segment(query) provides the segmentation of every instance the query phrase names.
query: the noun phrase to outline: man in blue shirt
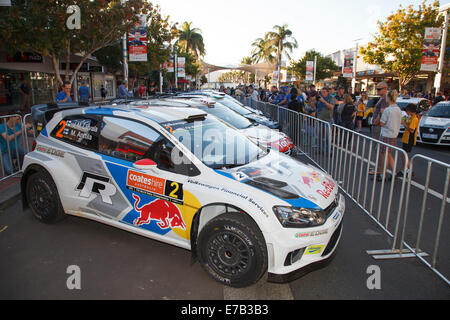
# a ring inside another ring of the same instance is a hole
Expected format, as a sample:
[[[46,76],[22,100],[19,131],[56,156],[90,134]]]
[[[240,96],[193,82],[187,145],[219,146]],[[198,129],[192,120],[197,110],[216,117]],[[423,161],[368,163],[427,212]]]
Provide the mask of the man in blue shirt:
[[[71,83],[68,81],[63,82],[62,91],[59,92],[56,97],[57,102],[60,103],[72,102],[71,95],[70,97],[71,87]]]
[[[118,98],[122,98],[133,97],[133,94],[130,92],[129,92],[127,88],[128,82],[127,80],[124,80],[122,84],[119,86],[118,91]]]
[[[20,140],[22,133],[22,127],[20,117],[15,116],[9,118],[5,123],[0,123],[0,145],[3,169],[4,175],[7,176],[15,172],[19,171],[22,164],[23,164],[24,152],[20,144]],[[18,169],[14,171],[14,160],[16,160]],[[27,129],[30,129],[31,124],[27,124]]]
[[[281,102],[285,100],[286,96],[286,93],[284,88],[283,86],[273,101],[273,104],[277,105],[281,103]]]
[[[78,91],[79,93],[79,101],[82,102],[89,102],[90,96],[90,90],[86,83],[86,81],[83,81],[81,86],[80,86]]]

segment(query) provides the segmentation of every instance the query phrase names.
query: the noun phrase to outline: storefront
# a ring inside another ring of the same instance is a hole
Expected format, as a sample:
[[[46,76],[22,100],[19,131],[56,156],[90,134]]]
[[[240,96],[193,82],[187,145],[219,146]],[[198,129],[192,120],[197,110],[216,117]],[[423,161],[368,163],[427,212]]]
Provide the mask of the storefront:
[[[92,79],[93,97],[95,101],[97,101],[102,100],[101,93],[101,89],[102,85],[103,85],[107,92],[106,100],[107,99],[111,99],[115,97],[116,97],[116,81],[114,76],[102,73],[94,73]]]
[[[0,52],[0,111],[13,110],[17,110],[24,106],[27,102],[31,105],[42,103],[46,103],[50,101],[54,101],[56,86],[56,79],[52,71],[51,62],[41,55],[27,52],[11,56],[4,52]],[[24,89],[28,93],[28,97],[22,94],[20,88]]]
[[[56,101],[56,97],[59,87],[50,58],[34,53],[22,53],[11,56],[2,50],[0,53],[0,113],[9,113],[16,110],[25,109],[24,111],[29,111],[29,107],[38,104],[47,103]],[[100,91],[102,84],[106,89],[108,94],[107,99],[116,97],[116,83],[115,76],[111,74],[104,74],[102,66],[95,59],[88,59],[82,66],[72,84],[72,101],[78,101],[78,89],[84,81],[91,89],[91,95],[94,101],[98,101],[102,100]],[[73,72],[81,60],[81,56],[72,55],[69,69],[69,75],[72,76]],[[65,62],[61,61],[59,65],[62,79],[65,79],[66,66]],[[30,89],[28,96],[22,95],[20,88]],[[30,104],[24,109],[27,101]]]

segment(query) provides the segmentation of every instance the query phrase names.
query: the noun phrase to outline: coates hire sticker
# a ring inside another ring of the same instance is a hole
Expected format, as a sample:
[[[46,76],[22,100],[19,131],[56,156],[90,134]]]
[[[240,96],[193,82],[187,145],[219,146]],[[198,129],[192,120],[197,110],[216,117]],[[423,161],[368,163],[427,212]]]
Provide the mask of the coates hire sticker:
[[[127,189],[136,192],[155,197],[178,204],[183,204],[183,185],[180,183],[156,177],[146,174],[142,173],[132,170],[128,170],[127,177]]]

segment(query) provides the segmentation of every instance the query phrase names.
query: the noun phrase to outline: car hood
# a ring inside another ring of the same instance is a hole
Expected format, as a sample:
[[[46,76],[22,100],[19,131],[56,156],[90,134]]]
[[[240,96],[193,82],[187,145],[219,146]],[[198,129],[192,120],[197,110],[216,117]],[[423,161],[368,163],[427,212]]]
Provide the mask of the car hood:
[[[271,151],[267,155],[260,159],[243,166],[235,168],[217,171],[235,180],[266,192],[283,200],[292,206],[313,209],[325,209],[336,199],[338,191],[338,186],[331,177],[322,171],[310,165],[305,164],[286,155]]]
[[[239,130],[243,133],[248,137],[254,140],[255,141],[266,144],[266,143],[275,142],[287,137],[287,135],[282,132],[277,131],[269,128],[263,125],[259,125],[257,126],[253,126],[245,129]]]
[[[277,123],[269,119],[264,116],[259,115],[254,113],[249,114],[245,115],[246,118],[252,120],[256,122],[267,126],[272,128],[273,127],[277,125]]]
[[[450,125],[450,119],[446,118],[439,118],[437,117],[423,116],[420,122],[420,126],[426,126],[445,127],[449,127]]]

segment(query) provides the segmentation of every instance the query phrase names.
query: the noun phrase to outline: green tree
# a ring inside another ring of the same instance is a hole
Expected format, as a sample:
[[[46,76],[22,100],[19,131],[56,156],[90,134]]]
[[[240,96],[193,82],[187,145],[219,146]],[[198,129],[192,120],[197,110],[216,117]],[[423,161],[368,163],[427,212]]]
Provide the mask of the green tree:
[[[363,55],[364,61],[371,64],[377,65],[389,72],[395,73],[399,79],[399,90],[409,83],[420,71],[423,42],[426,27],[442,27],[443,21],[443,17],[439,15],[439,2],[437,1],[427,5],[425,0],[416,10],[412,5],[405,8],[401,6],[396,12],[391,14],[384,22],[378,21],[378,33],[374,36],[374,40],[366,46],[361,47],[359,52]]]
[[[290,65],[287,70],[291,72],[298,78],[304,80],[306,75],[306,61],[314,61],[314,58],[317,57],[317,61],[316,80],[320,80],[328,78],[332,76],[334,72],[339,71],[340,69],[333,60],[328,57],[324,57],[321,53],[320,53],[313,50],[306,52],[305,56],[299,60],[295,61],[292,61]]]
[[[193,22],[184,22],[181,27],[179,31],[178,39],[177,44],[184,52],[192,53],[196,58],[203,57],[206,52],[202,34],[200,29],[196,28],[191,28]]]
[[[273,45],[275,45],[277,49],[277,70],[279,75],[280,75],[282,55],[285,54],[289,60],[290,58],[289,53],[292,53],[293,49],[298,48],[297,40],[293,36],[293,32],[289,29],[287,24],[281,25],[283,26],[275,25],[272,32],[268,32],[268,38],[271,39]],[[278,87],[280,84],[280,76],[278,78]]]
[[[258,63],[262,61],[272,63],[275,61],[275,57],[277,50],[276,46],[274,46],[273,42],[270,38],[268,33],[266,33],[264,37],[265,38],[259,38],[255,40],[252,44],[253,49],[251,55],[252,53],[252,60],[256,63]]]
[[[88,1],[72,0],[45,1],[25,0],[11,0],[11,7],[0,7],[0,37],[7,46],[8,51],[12,52],[21,51],[30,51],[39,53],[51,59],[57,81],[62,84],[62,79],[59,66],[60,57],[66,56],[67,67],[65,79],[69,80],[68,72],[71,55],[77,53],[82,55],[81,61],[75,70],[70,81],[72,82],[83,63],[99,49],[113,45],[120,39],[123,34],[131,30],[138,20],[136,14],[145,14],[152,10],[153,6],[145,0],[128,0],[123,6],[119,1],[103,0]],[[67,8],[72,5],[76,5],[80,8],[81,30],[71,30],[67,28],[66,22],[70,15],[67,12]]]

